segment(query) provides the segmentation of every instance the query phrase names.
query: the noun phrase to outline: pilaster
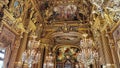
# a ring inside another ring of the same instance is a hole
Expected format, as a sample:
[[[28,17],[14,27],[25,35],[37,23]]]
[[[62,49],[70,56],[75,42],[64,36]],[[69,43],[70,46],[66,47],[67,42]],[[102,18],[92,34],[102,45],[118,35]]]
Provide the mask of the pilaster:
[[[18,53],[17,61],[20,61],[21,59],[22,54],[26,48],[28,36],[28,33],[24,33],[23,35],[23,39],[22,37],[21,42]]]
[[[104,56],[105,60],[105,67],[108,68],[115,68],[113,60],[112,53],[110,48],[108,39],[105,31],[102,31],[101,33],[102,45],[105,57]]]
[[[28,36],[28,33],[24,33],[23,35],[23,39],[22,37],[20,44],[21,43],[17,53],[16,61],[17,63],[16,62],[17,66],[21,65],[23,64],[18,62],[21,62],[22,54],[25,50],[26,48]]]
[[[115,45],[112,39],[111,38],[109,42],[111,43],[109,43],[111,50],[113,58],[114,64],[115,64],[115,68],[119,68],[120,67],[119,62],[118,58],[119,60],[117,53],[115,46]]]
[[[14,46],[12,47],[14,47],[12,53],[11,57],[12,56],[10,59],[9,66],[7,67],[12,68],[14,68],[15,63],[18,51],[20,44],[21,37],[20,39],[20,37],[16,37]]]

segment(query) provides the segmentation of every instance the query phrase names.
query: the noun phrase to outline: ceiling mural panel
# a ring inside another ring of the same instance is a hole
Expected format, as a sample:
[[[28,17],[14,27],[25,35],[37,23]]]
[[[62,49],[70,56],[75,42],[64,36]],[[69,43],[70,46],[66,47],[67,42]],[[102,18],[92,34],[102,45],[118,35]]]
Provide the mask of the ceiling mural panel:
[[[82,22],[88,19],[89,18],[85,15],[88,14],[89,16],[90,10],[89,12],[90,7],[89,9],[85,3],[84,5],[84,2],[76,0],[72,1],[74,0],[69,0],[71,1],[45,1],[41,3],[40,8],[41,14],[48,22],[51,21],[78,21]]]
[[[78,45],[82,37],[82,35],[84,32],[79,33],[77,32],[70,32],[66,33],[62,32],[55,32],[51,34],[49,34],[49,37],[47,37],[51,39],[54,40],[55,45],[56,44],[61,44],[74,45],[72,44],[77,45]]]
[[[23,4],[24,5],[23,1],[15,1],[14,4],[14,10],[13,14],[15,18],[21,17],[20,16],[23,11],[23,6],[24,8]]]
[[[8,19],[6,15],[6,19],[11,26],[12,23],[12,25],[17,32],[22,33],[26,31],[27,32],[36,32],[36,35],[38,35],[40,39],[41,38],[48,37],[47,33],[48,34],[50,34],[50,32],[56,33],[57,32],[63,32],[63,34],[66,33],[75,32],[79,32],[77,33],[83,32],[80,34],[87,33],[90,35],[88,36],[92,36],[92,33],[97,34],[95,33],[99,33],[99,29],[100,30],[107,27],[108,23],[111,24],[111,21],[107,21],[112,19],[109,13],[103,11],[107,8],[110,11],[109,7],[110,8],[114,6],[115,6],[118,7],[119,5],[118,1],[114,1],[94,0],[83,0],[85,1],[77,0],[71,0],[67,1],[61,0],[56,1],[56,0],[39,0],[31,1],[27,0],[29,1],[19,0],[15,0],[13,3],[13,9],[14,9],[10,18],[9,17]],[[60,40],[65,40],[64,42],[68,42],[74,41],[78,42],[79,39],[81,39],[77,36],[64,36],[60,35],[60,36],[55,37],[56,42],[63,42],[63,41]],[[112,3],[113,5],[113,6],[107,5],[104,4],[107,2]],[[103,15],[105,19],[104,22],[101,22],[102,16],[99,15]],[[13,17],[14,18],[13,20],[8,20]],[[42,18],[38,17],[41,16]],[[12,21],[14,20],[15,19],[15,21]],[[116,12],[115,14],[117,14]],[[106,24],[105,22],[106,20]],[[40,8],[37,8],[38,7]],[[27,22],[28,21],[30,22]],[[97,29],[94,29],[95,28]]]
[[[74,62],[76,62],[77,61],[76,56],[77,58],[77,54],[80,50],[78,48],[74,47],[61,47],[57,49],[56,52],[56,61],[59,62],[65,62],[66,59],[70,59]]]

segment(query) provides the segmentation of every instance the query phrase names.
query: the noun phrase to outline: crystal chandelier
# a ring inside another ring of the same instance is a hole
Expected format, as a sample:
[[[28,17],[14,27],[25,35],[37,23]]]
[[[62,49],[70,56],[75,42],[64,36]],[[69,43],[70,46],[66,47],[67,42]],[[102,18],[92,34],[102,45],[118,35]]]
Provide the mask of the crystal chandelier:
[[[23,63],[22,68],[23,68],[24,64],[27,64],[29,68],[32,68],[32,65],[39,62],[40,60],[40,58],[41,54],[39,50],[37,50],[38,47],[40,43],[40,41],[36,41],[37,36],[33,35],[32,34],[32,38],[34,39],[30,40],[29,39],[28,46],[29,47],[28,50],[25,50],[22,55],[22,59],[21,59]]]
[[[87,34],[83,34],[83,38],[84,36],[83,40],[80,41],[80,46],[81,50],[78,55],[77,57],[77,61],[80,63],[83,63],[85,68],[88,68],[89,65],[92,64],[95,59],[98,59],[98,53],[96,49],[93,49],[93,47],[94,43],[92,39],[87,39],[86,36],[87,38]]]
[[[80,41],[80,46],[84,47],[82,48],[87,48],[92,46],[93,44],[93,40],[89,38],[88,40],[87,38],[88,34],[83,34],[82,37],[83,35],[83,40]]]
[[[49,53],[48,56],[46,56],[44,64],[44,68],[54,68],[54,66],[53,57],[51,53]]]

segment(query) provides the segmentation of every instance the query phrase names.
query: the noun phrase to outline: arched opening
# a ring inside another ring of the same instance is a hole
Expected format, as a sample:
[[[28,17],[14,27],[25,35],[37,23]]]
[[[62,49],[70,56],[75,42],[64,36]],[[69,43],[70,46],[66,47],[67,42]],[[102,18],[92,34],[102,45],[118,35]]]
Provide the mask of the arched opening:
[[[74,66],[78,63],[77,60],[77,56],[80,50],[78,47],[71,46],[67,45],[59,47],[58,46],[55,50],[55,68],[77,68]]]

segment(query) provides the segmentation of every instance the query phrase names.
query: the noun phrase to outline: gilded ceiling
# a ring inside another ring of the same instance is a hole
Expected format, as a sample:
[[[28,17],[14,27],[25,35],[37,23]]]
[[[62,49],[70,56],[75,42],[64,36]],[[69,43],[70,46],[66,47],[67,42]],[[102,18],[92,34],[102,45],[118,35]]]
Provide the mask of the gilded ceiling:
[[[89,16],[91,12],[91,11],[88,10],[92,7],[87,7],[88,5],[83,3],[82,1],[73,0],[65,1],[59,0],[61,1],[49,1],[51,0],[43,2],[40,6],[41,15],[49,22],[58,21],[81,21],[79,22],[83,23],[83,20],[85,24],[89,18]],[[89,4],[91,5],[90,2]],[[87,10],[89,11],[86,11]]]
[[[19,34],[22,36],[24,32],[33,34],[34,32],[38,37],[38,39],[44,38],[49,39],[53,42],[56,43],[63,43],[63,39],[67,42],[69,43],[74,40],[76,42],[81,39],[81,35],[79,36],[75,36],[76,34],[80,34],[88,33],[88,36],[94,38],[92,39],[96,39],[100,36],[99,33],[104,30],[108,30],[114,26],[114,24],[118,22],[120,18],[120,11],[119,9],[120,5],[120,1],[118,0],[56,0],[15,0],[3,0],[1,1],[0,2],[0,8],[1,12],[0,13],[0,17],[2,18],[2,22],[8,22],[6,23]],[[67,35],[67,36],[65,35],[66,33]],[[75,34],[73,33],[77,33]],[[2,10],[3,9],[5,10]],[[53,35],[55,36],[52,36]],[[57,36],[58,35],[60,36]]]
[[[79,51],[87,47],[88,48],[87,53],[86,55],[82,53],[78,55],[86,56],[87,54],[89,55],[88,59],[90,57],[92,53],[90,53],[92,50],[97,51],[101,50],[101,52],[105,52],[105,56],[102,54],[99,55],[103,57],[102,60],[107,60],[111,63],[113,61],[108,59],[115,56],[111,55],[110,51],[112,51],[108,48],[115,50],[113,46],[114,42],[112,38],[112,33],[116,27],[116,25],[120,24],[120,0],[0,0],[0,35],[3,29],[3,26],[6,26],[11,32],[15,33],[15,44],[13,48],[12,47],[13,51],[11,50],[11,54],[13,54],[12,52],[16,52],[16,49],[19,49],[18,52],[20,51],[20,53],[18,53],[18,58],[21,58],[20,54],[23,52],[21,51],[27,50],[32,48],[38,50],[42,52],[41,54],[44,54],[44,52],[52,52],[56,52],[56,57],[58,62],[63,60],[64,59],[69,58],[73,58],[72,62],[78,60],[74,58],[76,58]],[[117,30],[113,35],[117,36],[114,37],[117,37],[119,33]],[[35,43],[34,42],[34,41],[39,43],[37,43],[33,44],[28,41]],[[7,39],[13,38],[12,35]],[[4,42],[6,40],[2,38],[1,38]],[[46,56],[41,56],[43,57],[47,56],[47,53],[44,55]],[[116,53],[113,50],[112,53]],[[0,43],[0,45],[4,45],[2,44]],[[12,57],[12,58],[16,59],[13,57]],[[41,62],[45,60],[40,61]],[[101,57],[100,60],[101,62]],[[9,67],[12,68],[14,67]]]

